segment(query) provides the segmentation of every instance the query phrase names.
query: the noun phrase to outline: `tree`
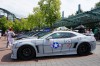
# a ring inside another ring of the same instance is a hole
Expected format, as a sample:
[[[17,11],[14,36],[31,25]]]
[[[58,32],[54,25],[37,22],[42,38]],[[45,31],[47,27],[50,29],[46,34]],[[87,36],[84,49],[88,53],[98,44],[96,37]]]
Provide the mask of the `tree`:
[[[6,17],[2,17],[1,19],[0,17],[0,28],[3,32],[4,34],[5,30],[6,30],[11,27],[12,28],[13,28],[15,32],[17,32],[27,30],[31,30],[31,26],[29,25],[31,25],[28,21],[28,19],[21,18],[20,20],[16,19],[15,20],[14,22],[11,21],[6,19]]]
[[[40,0],[40,2],[38,2],[38,6],[39,4],[40,10],[41,10],[44,17],[45,21],[48,26],[52,27],[53,23],[54,23],[61,18],[60,11],[60,3],[61,5],[60,0]]]
[[[95,4],[95,8],[96,8],[100,7],[100,2],[98,2]]]
[[[21,18],[20,22],[22,27],[21,26],[21,30],[30,30],[31,28],[29,22],[28,24],[28,19]]]
[[[30,24],[29,24],[27,19],[21,18],[20,20],[16,19],[14,20],[16,21],[12,22],[11,21],[7,23],[6,24],[7,27],[9,27],[9,26],[13,28],[15,32],[16,31],[17,32],[26,30],[30,30]]]
[[[30,29],[33,29],[34,27],[34,19],[32,18],[34,18],[33,14],[32,14],[28,16],[28,23],[30,27]]]
[[[42,13],[42,12],[39,7],[35,7],[33,10],[33,13],[35,14],[29,15],[28,20],[32,27],[35,28],[36,27],[40,29],[40,28],[44,26],[45,20],[44,22],[44,17]]]
[[[17,19],[15,19],[13,26],[15,27],[13,27],[16,32],[21,31],[21,26],[22,28],[21,22]]]
[[[13,28],[14,26],[13,27],[14,23],[15,22],[9,21],[6,22],[8,23],[5,23],[6,30],[7,29],[11,27]]]
[[[8,22],[6,17],[2,17],[1,19],[0,17],[0,28],[2,31],[2,33],[4,33],[6,29],[5,23],[6,24]]]

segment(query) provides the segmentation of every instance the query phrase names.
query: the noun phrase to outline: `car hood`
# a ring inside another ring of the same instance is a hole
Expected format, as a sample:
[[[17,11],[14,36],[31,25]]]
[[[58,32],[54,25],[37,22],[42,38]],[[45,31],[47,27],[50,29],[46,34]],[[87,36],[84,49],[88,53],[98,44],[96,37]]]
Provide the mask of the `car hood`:
[[[32,37],[22,38],[23,40],[26,39],[38,39],[38,37],[34,37],[36,36]]]
[[[15,40],[14,43],[14,44],[27,42],[35,42],[36,40],[40,40],[35,37],[30,37],[28,38],[24,38],[19,40]]]

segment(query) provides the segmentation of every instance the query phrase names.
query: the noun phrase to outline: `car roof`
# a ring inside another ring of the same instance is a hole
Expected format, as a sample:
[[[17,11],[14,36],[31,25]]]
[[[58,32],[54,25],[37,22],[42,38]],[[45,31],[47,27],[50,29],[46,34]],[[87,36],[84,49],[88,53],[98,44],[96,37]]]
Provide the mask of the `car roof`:
[[[55,31],[52,33],[62,32],[66,32],[73,33],[77,35],[83,35],[83,34],[72,31]]]
[[[75,33],[77,32],[71,31],[53,31],[53,33],[60,32],[66,32]]]

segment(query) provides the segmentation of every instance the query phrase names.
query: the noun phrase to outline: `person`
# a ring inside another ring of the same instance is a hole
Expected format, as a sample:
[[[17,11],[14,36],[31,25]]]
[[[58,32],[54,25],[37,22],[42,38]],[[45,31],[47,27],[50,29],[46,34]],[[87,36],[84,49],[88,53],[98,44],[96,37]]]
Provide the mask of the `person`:
[[[78,33],[85,33],[85,29],[83,28],[79,28],[78,31]]]
[[[7,43],[6,48],[11,47],[14,41],[13,35],[14,37],[15,35],[15,33],[14,33],[12,28],[9,28],[8,32],[7,30]]]
[[[90,35],[93,36],[94,36],[94,34],[91,28],[90,31]]]
[[[93,31],[92,33],[92,29],[86,29],[85,35],[90,36],[94,36]]]
[[[97,41],[98,39],[98,29],[97,26],[94,30],[94,36],[96,39]]]
[[[90,33],[89,29],[86,29],[85,31],[85,35],[90,35]]]

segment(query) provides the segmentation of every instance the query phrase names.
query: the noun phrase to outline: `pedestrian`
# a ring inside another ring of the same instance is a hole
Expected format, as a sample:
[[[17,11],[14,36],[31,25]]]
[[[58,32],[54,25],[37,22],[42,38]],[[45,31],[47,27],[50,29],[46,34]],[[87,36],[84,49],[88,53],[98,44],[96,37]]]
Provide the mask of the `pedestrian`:
[[[85,35],[90,36],[94,36],[93,31],[92,33],[92,29],[86,29]]]
[[[11,47],[14,41],[14,37],[12,36],[15,36],[15,33],[14,33],[12,28],[9,28],[8,32],[7,30],[7,43],[6,48]]]
[[[93,36],[94,36],[94,34],[91,28],[90,31],[90,35]]]
[[[90,35],[90,33],[89,29],[86,29],[85,31],[85,35],[88,35],[86,36]]]
[[[98,39],[98,29],[97,26],[94,30],[94,36],[96,39],[97,41]]]

